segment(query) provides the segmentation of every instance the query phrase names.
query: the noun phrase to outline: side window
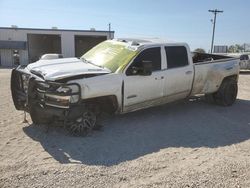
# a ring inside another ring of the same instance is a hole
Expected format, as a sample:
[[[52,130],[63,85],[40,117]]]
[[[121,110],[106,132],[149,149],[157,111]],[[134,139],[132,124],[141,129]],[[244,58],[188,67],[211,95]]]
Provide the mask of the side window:
[[[145,62],[151,62],[152,64],[152,71],[161,70],[161,48],[159,47],[156,47],[152,48],[146,49],[141,52],[140,53],[134,60],[130,66],[127,70],[126,74],[128,75],[132,75],[133,73],[130,71],[134,68],[133,67],[140,69],[142,68],[142,63]]]
[[[188,65],[188,57],[186,48],[183,46],[168,46],[170,47],[165,47],[165,49],[167,60],[168,69],[172,68],[176,68],[181,67]]]

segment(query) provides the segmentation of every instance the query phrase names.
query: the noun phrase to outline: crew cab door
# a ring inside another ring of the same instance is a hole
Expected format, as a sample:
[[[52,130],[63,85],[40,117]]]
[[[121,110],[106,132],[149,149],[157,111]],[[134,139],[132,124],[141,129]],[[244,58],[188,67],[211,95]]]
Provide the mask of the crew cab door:
[[[189,50],[187,51],[188,47],[184,46],[166,46],[164,47],[166,58],[167,64],[167,68],[165,71],[165,89],[164,93],[166,97],[168,102],[188,97],[192,89],[192,86],[194,74],[194,69],[192,61],[191,56],[188,55]]]
[[[153,105],[156,103],[158,103],[163,96],[163,90],[164,74],[162,71],[162,52],[161,54],[162,48],[160,47],[152,47],[143,50],[133,61],[128,67],[125,72],[124,77],[124,81],[123,112],[131,111]],[[145,62],[148,62],[152,64],[152,74],[148,75],[142,75],[140,72]]]

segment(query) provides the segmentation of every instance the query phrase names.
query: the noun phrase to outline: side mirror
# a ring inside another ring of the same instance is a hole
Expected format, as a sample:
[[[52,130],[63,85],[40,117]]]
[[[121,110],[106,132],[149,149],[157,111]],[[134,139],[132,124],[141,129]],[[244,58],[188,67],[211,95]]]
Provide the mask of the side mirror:
[[[152,62],[150,61],[143,61],[136,63],[140,65],[139,67],[135,66],[134,66],[129,69],[128,68],[127,75],[135,75],[150,76],[152,73]]]
[[[152,73],[152,62],[150,61],[142,61],[142,70],[141,75],[146,76],[150,76]]]

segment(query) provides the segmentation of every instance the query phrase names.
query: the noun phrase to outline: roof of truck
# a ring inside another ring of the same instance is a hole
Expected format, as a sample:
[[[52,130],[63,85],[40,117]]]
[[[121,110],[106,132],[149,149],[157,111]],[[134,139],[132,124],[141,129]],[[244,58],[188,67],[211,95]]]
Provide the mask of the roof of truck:
[[[138,48],[143,46],[154,45],[161,45],[165,44],[164,45],[168,44],[177,45],[182,45],[186,46],[188,44],[179,42],[172,41],[156,38],[118,38],[116,39],[112,39],[115,41],[123,42],[128,44],[132,47],[136,47]]]

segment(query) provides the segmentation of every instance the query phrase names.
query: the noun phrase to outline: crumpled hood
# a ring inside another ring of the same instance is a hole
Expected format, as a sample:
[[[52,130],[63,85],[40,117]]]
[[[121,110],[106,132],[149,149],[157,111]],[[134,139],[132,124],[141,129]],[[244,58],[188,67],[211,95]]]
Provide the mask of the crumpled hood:
[[[74,76],[88,74],[103,74],[112,72],[109,69],[103,68],[93,65],[89,63],[86,63],[77,58],[61,58],[63,59],[44,60],[40,60],[34,63],[28,65],[27,68],[30,72],[38,74],[42,76],[46,80],[54,81],[57,80]]]

